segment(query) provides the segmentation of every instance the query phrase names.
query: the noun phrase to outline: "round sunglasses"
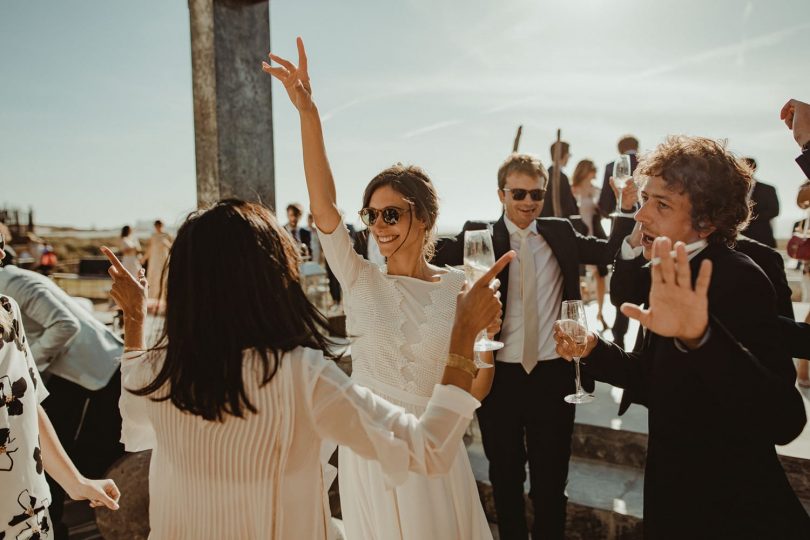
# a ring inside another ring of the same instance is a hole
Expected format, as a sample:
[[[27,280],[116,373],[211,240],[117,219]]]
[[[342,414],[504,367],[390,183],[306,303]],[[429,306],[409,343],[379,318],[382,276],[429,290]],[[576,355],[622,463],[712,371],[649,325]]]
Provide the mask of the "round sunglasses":
[[[511,192],[512,197],[514,200],[521,201],[525,199],[528,194],[533,201],[538,201],[542,200],[546,192],[546,189],[535,189],[529,190],[518,188],[513,189],[509,188],[502,188],[502,192]]]
[[[400,220],[402,215],[411,211],[411,208],[404,209],[392,206],[381,209],[376,209],[369,207],[360,210],[359,213],[361,220],[366,226],[373,226],[380,215],[384,223],[388,225],[396,225]]]

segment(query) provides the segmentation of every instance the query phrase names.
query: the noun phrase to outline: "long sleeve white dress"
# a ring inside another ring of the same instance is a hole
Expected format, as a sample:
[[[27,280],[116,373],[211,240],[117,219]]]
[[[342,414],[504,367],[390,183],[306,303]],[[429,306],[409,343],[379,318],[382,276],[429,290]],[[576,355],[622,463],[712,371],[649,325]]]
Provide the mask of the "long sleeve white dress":
[[[456,308],[457,296],[465,281],[464,273],[448,267],[439,282],[429,282],[408,277],[388,275],[384,269],[364,259],[353,250],[347,229],[342,223],[330,234],[318,233],[322,248],[330,266],[343,288],[347,330],[352,340],[353,379],[385,399],[417,415],[424,412],[434,386],[441,380]],[[455,444],[455,458],[447,475],[431,479],[412,472],[404,483],[392,487],[380,464],[344,445],[339,452],[339,479],[342,514],[347,537],[352,540],[431,540],[472,540],[493,538],[483,510],[467,453],[461,440]]]
[[[311,540],[328,538],[329,509],[326,489],[333,478],[328,478],[321,455],[326,440],[350,447],[359,455],[375,461],[391,486],[406,482],[409,473],[432,475],[444,473],[451,467],[462,436],[479,402],[458,387],[436,385],[426,410],[419,418],[381,399],[351,381],[333,362],[325,360],[321,352],[301,347],[283,355],[279,369],[269,383],[260,387],[261,363],[255,352],[246,351],[243,366],[243,379],[247,394],[258,411],[243,418],[228,417],[222,422],[213,422],[181,411],[168,401],[157,401],[132,394],[125,389],[138,389],[152,381],[164,357],[164,352],[125,353],[122,363],[122,440],[128,451],[152,450],[149,478],[149,514],[152,540],[231,539]]]

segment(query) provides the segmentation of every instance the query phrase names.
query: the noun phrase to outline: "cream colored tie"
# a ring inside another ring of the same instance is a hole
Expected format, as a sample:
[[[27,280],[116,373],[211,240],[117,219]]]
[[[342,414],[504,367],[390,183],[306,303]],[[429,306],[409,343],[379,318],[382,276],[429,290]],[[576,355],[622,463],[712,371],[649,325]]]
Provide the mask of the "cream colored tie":
[[[531,248],[529,240],[533,233],[527,228],[521,231],[521,243],[519,257],[521,276],[521,293],[523,312],[523,341],[522,364],[529,374],[538,362],[538,343],[539,323],[537,309],[537,281],[536,268],[533,250]]]

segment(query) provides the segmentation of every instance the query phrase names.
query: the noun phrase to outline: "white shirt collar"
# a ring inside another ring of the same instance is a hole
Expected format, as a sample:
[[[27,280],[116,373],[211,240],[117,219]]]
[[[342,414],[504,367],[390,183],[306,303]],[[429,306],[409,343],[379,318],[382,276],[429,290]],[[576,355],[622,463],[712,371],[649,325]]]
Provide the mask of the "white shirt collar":
[[[520,234],[522,230],[526,230],[520,228],[509,219],[504,211],[504,221],[508,232],[510,236],[517,233]],[[537,229],[536,220],[532,220],[532,221],[527,228],[530,231],[535,234],[539,234]]]

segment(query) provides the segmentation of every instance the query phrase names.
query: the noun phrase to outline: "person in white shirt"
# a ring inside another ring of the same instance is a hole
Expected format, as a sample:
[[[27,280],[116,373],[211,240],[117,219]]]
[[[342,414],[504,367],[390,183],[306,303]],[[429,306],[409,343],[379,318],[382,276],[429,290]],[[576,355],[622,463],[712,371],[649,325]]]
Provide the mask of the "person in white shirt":
[[[574,419],[574,406],[565,402],[563,397],[573,392],[575,379],[572,366],[558,356],[552,333],[553,324],[559,318],[561,301],[580,299],[579,268],[580,264],[609,264],[624,238],[632,229],[633,221],[629,218],[617,218],[609,240],[581,236],[567,219],[539,218],[549,177],[537,156],[516,153],[509,156],[498,170],[496,188],[505,213],[495,223],[467,221],[458,237],[443,243],[434,260],[437,264],[457,265],[463,264],[464,231],[491,228],[495,257],[511,249],[518,252],[518,258],[499,275],[504,308],[502,332],[495,338],[506,344],[495,356],[495,375],[491,390],[478,413],[484,449],[489,462],[489,478],[492,483],[500,538],[527,539],[529,532],[525,519],[524,492],[527,460],[529,465],[531,490],[529,494],[534,506],[533,538],[562,539],[565,534],[566,501],[565,490]],[[633,186],[625,191],[623,204],[629,209],[635,203],[636,191]]]
[[[390,489],[409,481],[410,472],[432,476],[445,474],[454,462],[462,436],[479,402],[469,394],[475,372],[471,351],[476,334],[497,318],[500,308],[494,276],[509,263],[513,254],[507,254],[474,286],[459,295],[449,352],[432,360],[445,366],[441,383],[435,386],[424,413],[418,417],[383,400],[350,380],[332,360],[336,346],[327,336],[328,320],[307,300],[298,280],[299,253],[295,244],[264,205],[228,199],[189,217],[179,230],[168,269],[166,324],[157,346],[145,352],[144,325],[147,301],[147,281],[130,275],[107,247],[102,250],[112,261],[112,297],[124,311],[126,351],[122,363],[122,438],[128,451],[152,449],[149,485],[151,539],[327,539],[329,528],[327,489],[330,482],[323,450],[325,441],[334,441],[379,464]],[[215,243],[218,257],[210,257],[210,238],[227,237],[229,242]]]

